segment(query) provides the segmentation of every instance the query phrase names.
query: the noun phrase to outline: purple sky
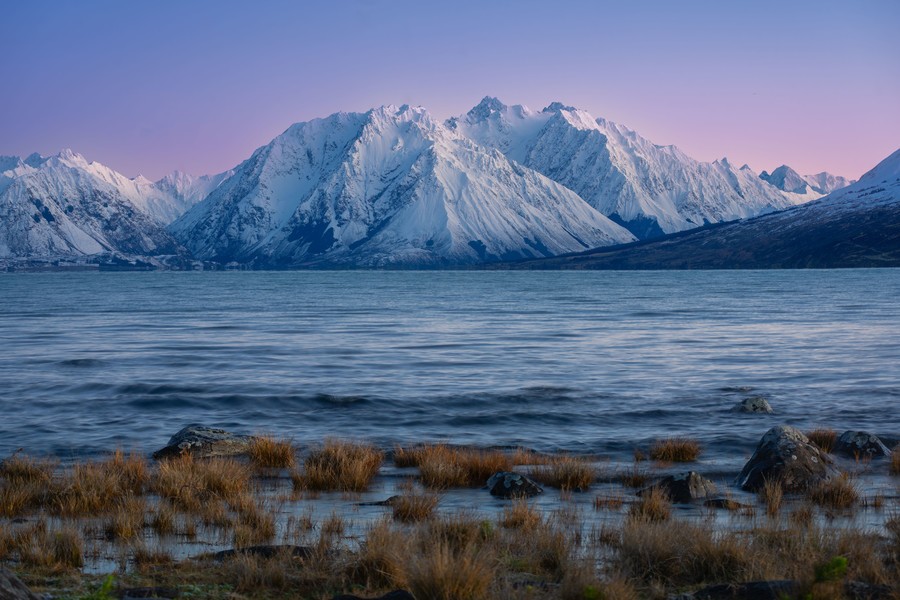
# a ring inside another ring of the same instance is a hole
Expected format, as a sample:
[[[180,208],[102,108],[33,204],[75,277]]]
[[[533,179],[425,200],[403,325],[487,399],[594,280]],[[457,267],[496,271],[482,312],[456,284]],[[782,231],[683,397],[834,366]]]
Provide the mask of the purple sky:
[[[486,95],[539,108],[556,99],[626,125],[659,144],[676,144],[695,159],[712,160],[724,156],[760,171],[787,163],[804,174],[824,170],[856,178],[900,146],[900,3],[896,0],[839,2],[812,0],[738,2],[681,0],[602,2],[460,1],[236,2],[214,1],[28,0],[0,7],[0,154],[53,153],[66,146],[127,174],[156,178],[176,168],[199,175],[229,169],[293,123],[343,110],[359,112],[380,104],[421,104],[441,118],[465,112]]]

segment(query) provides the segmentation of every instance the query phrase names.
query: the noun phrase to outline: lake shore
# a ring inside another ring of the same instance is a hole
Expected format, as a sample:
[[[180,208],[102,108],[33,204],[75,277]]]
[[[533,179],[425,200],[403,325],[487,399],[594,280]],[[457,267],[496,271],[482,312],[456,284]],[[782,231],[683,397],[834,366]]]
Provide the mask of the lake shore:
[[[326,441],[299,447],[287,439],[226,435],[210,446],[183,439],[156,453],[158,459],[119,451],[106,457],[66,463],[14,454],[0,468],[0,561],[36,591],[57,598],[98,598],[105,581],[112,597],[267,598],[332,598],[349,592],[369,599],[399,588],[422,598],[665,598],[799,597],[826,598],[896,598],[900,586],[896,569],[900,563],[900,451],[887,457],[827,455],[836,476],[801,491],[770,485],[750,492],[735,483],[738,473],[708,473],[697,460],[703,451],[702,440],[666,439],[636,450],[630,462],[598,456],[538,453],[522,448],[475,448],[437,444],[379,449],[361,442]],[[529,498],[517,493],[494,495],[484,484],[497,472],[523,475],[544,490]],[[810,437],[822,446],[838,438],[819,431]],[[677,487],[678,475],[695,471],[688,488]]]

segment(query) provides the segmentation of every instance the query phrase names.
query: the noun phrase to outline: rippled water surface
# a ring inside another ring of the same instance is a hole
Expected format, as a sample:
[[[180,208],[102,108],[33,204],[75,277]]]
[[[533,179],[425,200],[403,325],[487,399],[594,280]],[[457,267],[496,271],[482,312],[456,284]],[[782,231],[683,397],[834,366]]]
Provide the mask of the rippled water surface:
[[[776,423],[868,429],[891,439],[900,436],[900,270],[851,270],[843,271],[703,272],[288,272],[11,274],[0,277],[0,454],[20,448],[66,456],[89,454],[119,446],[152,451],[185,424],[197,422],[245,432],[270,432],[302,443],[332,436],[369,439],[383,445],[422,440],[485,444],[522,444],[539,449],[624,454],[654,438],[684,433],[703,439],[709,457],[748,453],[765,430]],[[728,410],[739,400],[756,394],[770,399],[777,416],[739,415]]]

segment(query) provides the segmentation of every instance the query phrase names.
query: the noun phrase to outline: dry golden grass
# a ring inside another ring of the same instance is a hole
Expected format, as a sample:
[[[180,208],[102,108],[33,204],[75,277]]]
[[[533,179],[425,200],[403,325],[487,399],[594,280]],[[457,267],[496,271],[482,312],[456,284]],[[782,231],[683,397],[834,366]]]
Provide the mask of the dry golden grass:
[[[131,540],[140,536],[145,525],[145,517],[148,512],[146,503],[143,498],[128,498],[117,503],[106,523],[104,529],[107,538],[117,540]]]
[[[543,520],[541,514],[523,498],[515,501],[504,509],[500,516],[499,522],[500,526],[509,529],[515,529],[527,532],[532,531],[540,525]]]
[[[295,450],[290,440],[285,440],[277,439],[271,436],[259,436],[254,438],[250,445],[249,452],[250,461],[256,466],[262,468],[294,468],[296,460]]]
[[[364,541],[349,568],[352,579],[359,581],[365,586],[374,588],[403,587],[405,583],[404,569],[406,558],[411,553],[409,533],[396,528],[387,520],[382,520],[375,523],[367,532]]]
[[[593,505],[595,510],[620,510],[624,504],[624,497],[619,493],[614,495],[599,496],[599,495],[594,498]]]
[[[784,494],[783,487],[780,480],[776,479],[765,479],[758,493],[760,499],[766,507],[766,512],[768,516],[773,517],[779,514],[783,502]]]
[[[150,520],[150,526],[156,534],[161,536],[174,534],[177,529],[177,512],[168,502],[161,502],[155,509]]]
[[[173,565],[175,561],[171,553],[166,548],[159,546],[151,548],[143,544],[139,544],[134,550],[132,556],[133,562],[138,569],[143,572],[148,572],[155,567],[168,566]]]
[[[668,495],[664,489],[657,487],[651,487],[644,492],[638,501],[634,503],[629,507],[628,516],[628,520],[635,520],[651,522],[667,521],[671,515],[671,502]]]
[[[802,528],[808,528],[813,524],[815,515],[814,508],[806,504],[805,503],[804,505],[797,507],[789,513],[789,520],[794,526]]]
[[[419,458],[421,450],[421,447],[409,448],[405,448],[398,445],[394,448],[392,459],[395,466],[399,468],[404,468],[417,467],[419,464]]]
[[[489,477],[498,471],[509,471],[512,467],[512,462],[509,456],[498,450],[486,450],[450,447],[445,445],[432,445],[419,448],[417,463],[423,484],[427,487],[435,489],[443,489],[455,487],[470,487],[483,486]]]
[[[457,550],[444,541],[439,541],[432,545],[424,548],[422,553],[410,557],[405,569],[407,582],[411,593],[417,598],[426,598],[430,600],[479,600],[487,598],[493,575],[490,563],[481,556],[473,545]]]
[[[841,510],[850,508],[856,505],[859,500],[859,493],[853,481],[847,475],[842,475],[820,483],[812,487],[808,493],[809,498],[815,503],[824,507]]]
[[[575,456],[562,455],[555,457],[543,465],[532,470],[531,474],[536,480],[549,486],[566,490],[587,490],[596,478],[596,470],[589,459]]]
[[[294,473],[292,477],[295,490],[331,491],[361,492],[365,491],[378,472],[383,461],[383,454],[373,446],[359,443],[330,440],[325,442],[324,447],[311,453],[305,460],[303,473]]]
[[[220,501],[231,501],[247,493],[250,486],[250,472],[247,466],[233,459],[225,458],[195,459],[189,454],[185,454],[160,463],[151,485],[152,490],[161,497],[171,502],[176,508],[190,512],[199,511],[211,502]]]
[[[50,459],[40,459],[24,455],[15,454],[0,463],[0,477],[15,485],[19,485],[34,482],[49,484],[58,465],[57,461]]]
[[[403,522],[416,522],[431,518],[438,503],[438,496],[428,493],[422,494],[406,494],[396,497],[391,504],[393,519]]]
[[[807,438],[814,444],[823,451],[827,453],[831,452],[834,446],[838,436],[835,430],[827,428],[818,428],[806,433]]]
[[[84,564],[84,543],[80,532],[72,526],[64,526],[57,529],[49,529],[45,522],[41,521],[18,532],[15,537],[14,544],[19,556],[20,561],[24,566],[36,567],[61,571],[81,568]]]
[[[624,486],[632,488],[640,488],[645,487],[650,478],[649,472],[641,468],[636,464],[629,470],[627,470],[619,475],[619,479]]]
[[[697,460],[702,450],[700,444],[695,439],[674,437],[655,441],[651,446],[649,454],[651,459],[664,462],[691,462]]]

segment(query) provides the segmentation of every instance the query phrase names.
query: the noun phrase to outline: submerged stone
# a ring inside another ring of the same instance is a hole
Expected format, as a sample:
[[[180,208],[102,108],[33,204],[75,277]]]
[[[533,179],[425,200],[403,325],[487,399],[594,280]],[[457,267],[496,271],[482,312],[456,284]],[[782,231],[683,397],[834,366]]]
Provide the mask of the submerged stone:
[[[487,487],[492,495],[504,498],[529,497],[537,495],[543,492],[543,489],[533,480],[521,474],[513,472],[497,472],[488,479],[487,483]]]
[[[10,571],[0,566],[0,597],[4,600],[38,600],[39,597],[30,591],[28,587],[14,574]]]
[[[189,425],[181,430],[171,437],[167,445],[153,454],[153,459],[163,459],[179,456],[187,453],[197,457],[233,456],[247,453],[254,437],[234,434],[225,430],[197,425]]]
[[[689,503],[694,500],[703,499],[713,496],[718,492],[714,483],[693,471],[668,476],[638,492],[639,497],[653,489],[661,489],[667,494],[672,502],[679,503]]]
[[[752,414],[773,414],[774,411],[767,399],[759,396],[744,399],[732,409],[737,412]]]
[[[871,458],[891,455],[891,451],[887,447],[877,436],[863,431],[845,431],[838,439],[835,444],[833,451],[836,454],[840,454],[858,459],[863,458]]]
[[[802,492],[817,483],[829,479],[837,474],[832,464],[832,459],[811,442],[801,431],[789,426],[777,426],[770,429],[761,439],[754,453],[743,468],[736,482],[742,488],[749,491],[758,491],[767,480],[779,480],[786,492]]]

